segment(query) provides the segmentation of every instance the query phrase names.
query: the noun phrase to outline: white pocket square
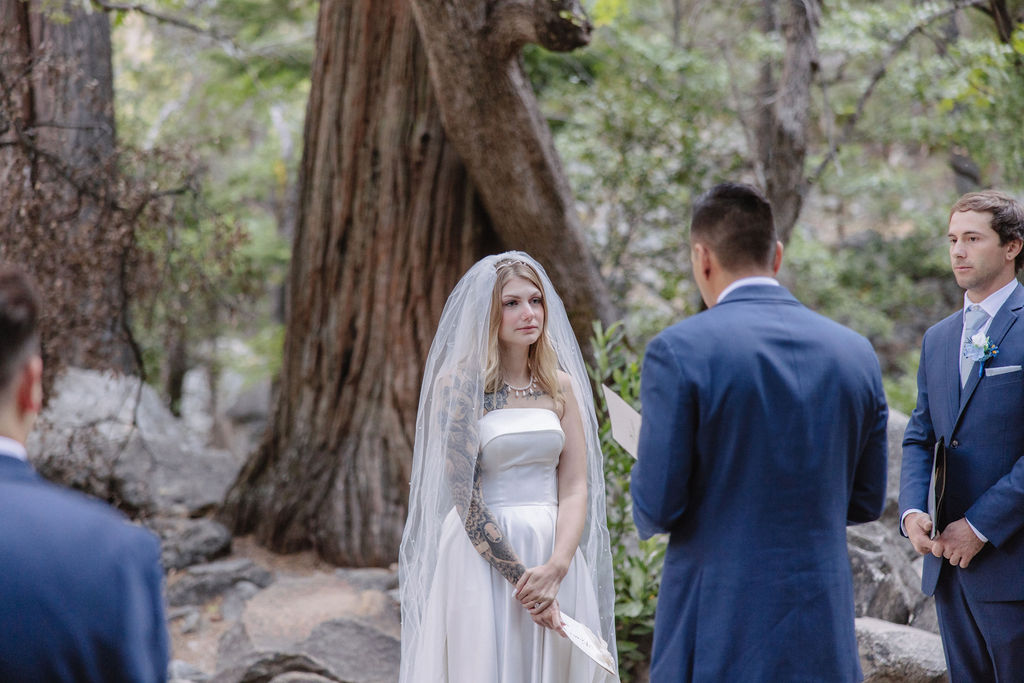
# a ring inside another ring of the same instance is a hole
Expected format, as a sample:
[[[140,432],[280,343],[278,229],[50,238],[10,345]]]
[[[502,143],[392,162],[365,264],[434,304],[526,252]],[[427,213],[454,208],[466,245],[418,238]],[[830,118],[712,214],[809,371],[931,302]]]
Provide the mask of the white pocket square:
[[[996,376],[1013,372],[1019,372],[1023,369],[1021,365],[1011,365],[1013,366],[991,367],[985,369],[985,376],[988,377]]]

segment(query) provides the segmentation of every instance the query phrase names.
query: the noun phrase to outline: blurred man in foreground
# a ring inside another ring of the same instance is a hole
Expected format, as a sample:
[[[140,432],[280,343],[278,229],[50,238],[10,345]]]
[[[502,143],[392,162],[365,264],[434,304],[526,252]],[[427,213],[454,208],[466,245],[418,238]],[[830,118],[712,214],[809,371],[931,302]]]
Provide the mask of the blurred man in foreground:
[[[42,480],[27,462],[24,445],[42,405],[42,365],[37,328],[39,306],[29,278],[17,268],[0,264],[0,681],[143,683],[167,680],[168,643],[161,590],[163,578],[159,542],[151,533],[133,525],[106,505]]]

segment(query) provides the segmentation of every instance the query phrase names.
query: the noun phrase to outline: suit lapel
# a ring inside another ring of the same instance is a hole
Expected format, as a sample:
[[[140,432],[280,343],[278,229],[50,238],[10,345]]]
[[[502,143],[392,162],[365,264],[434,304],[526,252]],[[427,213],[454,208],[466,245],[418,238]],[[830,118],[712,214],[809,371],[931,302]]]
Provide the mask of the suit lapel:
[[[999,347],[1007,333],[1017,320],[1018,311],[1024,306],[1024,288],[1019,283],[1010,296],[997,313],[990,326],[987,335],[994,345]],[[967,382],[960,394],[959,405],[954,423],[954,428],[959,421],[967,404],[981,380],[979,369],[979,362],[974,362]]]
[[[950,419],[949,425],[953,424],[959,411],[961,392],[959,369],[959,362],[961,351],[962,321],[962,314],[951,321],[942,346],[943,351],[942,360],[943,375],[945,382],[945,391],[948,401],[948,415]]]

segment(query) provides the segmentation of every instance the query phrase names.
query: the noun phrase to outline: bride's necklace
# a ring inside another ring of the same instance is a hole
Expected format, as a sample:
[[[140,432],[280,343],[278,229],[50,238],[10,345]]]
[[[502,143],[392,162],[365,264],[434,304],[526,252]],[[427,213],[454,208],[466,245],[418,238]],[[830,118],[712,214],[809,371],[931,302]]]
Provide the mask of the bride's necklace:
[[[535,379],[531,372],[529,383],[524,387],[517,387],[512,385],[506,381],[504,381],[505,387],[514,393],[516,397],[524,397],[532,395],[533,391],[535,388]]]

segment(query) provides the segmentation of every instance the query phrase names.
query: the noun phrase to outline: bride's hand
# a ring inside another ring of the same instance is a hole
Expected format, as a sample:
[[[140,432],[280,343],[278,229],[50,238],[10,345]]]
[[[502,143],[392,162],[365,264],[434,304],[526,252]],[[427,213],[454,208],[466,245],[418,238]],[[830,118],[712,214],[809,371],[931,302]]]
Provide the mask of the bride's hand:
[[[567,571],[553,563],[549,562],[544,564],[529,568],[523,574],[517,583],[515,596],[531,614],[535,615],[547,610],[555,600],[562,579]]]
[[[542,610],[537,613],[530,613],[534,622],[542,627],[551,629],[555,631],[563,637],[567,637],[563,629],[564,623],[562,622],[560,610],[557,600],[553,600],[546,609]]]

